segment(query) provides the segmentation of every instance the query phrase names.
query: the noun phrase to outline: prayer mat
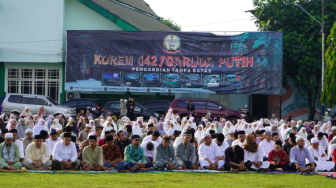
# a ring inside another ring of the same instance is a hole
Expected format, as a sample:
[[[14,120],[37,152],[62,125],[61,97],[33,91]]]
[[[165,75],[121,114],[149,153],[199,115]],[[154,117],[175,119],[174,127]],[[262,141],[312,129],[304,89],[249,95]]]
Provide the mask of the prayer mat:
[[[336,177],[336,172],[317,172],[318,175],[328,176],[331,175],[334,177]]]
[[[92,174],[96,174],[109,173],[116,173],[119,171],[117,170],[110,170],[108,171],[87,171],[86,173]]]
[[[55,171],[47,170],[28,170],[28,173],[55,173]]]
[[[55,173],[67,173],[76,174],[79,173],[77,174],[83,173],[87,173],[85,171],[81,170],[77,171],[73,170],[55,170]]]
[[[28,172],[28,170],[27,169],[13,170],[0,169],[0,172]]]
[[[270,171],[266,172],[259,172],[261,173],[270,174],[274,174],[289,173],[295,173],[299,174],[302,172],[290,171]]]

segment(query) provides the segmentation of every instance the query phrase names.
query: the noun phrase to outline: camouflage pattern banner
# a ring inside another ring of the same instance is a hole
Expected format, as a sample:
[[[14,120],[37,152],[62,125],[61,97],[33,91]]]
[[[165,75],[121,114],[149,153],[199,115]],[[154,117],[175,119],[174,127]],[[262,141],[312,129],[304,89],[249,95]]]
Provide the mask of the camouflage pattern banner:
[[[216,35],[211,33],[187,32],[168,32],[160,31],[156,32],[122,31],[80,31],[72,30],[67,32],[66,82],[64,90],[82,91],[151,92],[196,93],[220,93],[261,94],[276,95],[280,94],[282,82],[283,36],[282,32],[249,32],[237,35],[225,36]]]

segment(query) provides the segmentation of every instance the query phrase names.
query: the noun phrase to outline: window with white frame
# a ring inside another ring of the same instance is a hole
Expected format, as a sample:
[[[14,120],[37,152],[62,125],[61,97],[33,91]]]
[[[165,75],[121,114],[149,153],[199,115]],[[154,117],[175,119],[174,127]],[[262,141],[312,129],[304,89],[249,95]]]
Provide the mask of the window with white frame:
[[[7,93],[30,94],[41,95],[45,95],[49,96],[55,100],[59,102],[60,88],[60,70],[53,68],[49,69],[45,69],[37,68],[39,69],[23,68],[7,68]]]

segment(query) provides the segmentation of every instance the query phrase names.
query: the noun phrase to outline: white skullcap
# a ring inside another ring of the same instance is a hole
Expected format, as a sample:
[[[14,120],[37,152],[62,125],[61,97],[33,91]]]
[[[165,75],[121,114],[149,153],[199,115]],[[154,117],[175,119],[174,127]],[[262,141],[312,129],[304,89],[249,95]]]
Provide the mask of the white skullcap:
[[[94,127],[90,125],[92,124],[87,124],[84,126],[88,128],[92,128]]]
[[[236,130],[232,129],[228,132],[231,134],[231,133],[235,133],[235,131]]]
[[[204,139],[208,136],[210,136],[210,133],[205,133],[203,137]]]
[[[6,133],[5,136],[5,138],[13,138],[13,134],[11,133]]]
[[[89,136],[95,136],[95,133],[93,132],[88,135]]]
[[[318,143],[319,142],[318,138],[315,137],[312,139],[311,140],[312,145],[314,143]]]
[[[319,127],[319,125],[315,125],[314,128],[317,127]]]
[[[296,136],[296,142],[297,142],[301,139],[302,139],[304,138],[300,136]]]
[[[336,126],[334,126],[330,129],[332,130],[336,130]]]
[[[27,133],[31,133],[34,132],[30,129],[26,129],[25,131],[26,135]]]
[[[90,120],[89,123],[89,124],[94,123],[94,120]]]
[[[293,119],[291,122],[295,122]]]

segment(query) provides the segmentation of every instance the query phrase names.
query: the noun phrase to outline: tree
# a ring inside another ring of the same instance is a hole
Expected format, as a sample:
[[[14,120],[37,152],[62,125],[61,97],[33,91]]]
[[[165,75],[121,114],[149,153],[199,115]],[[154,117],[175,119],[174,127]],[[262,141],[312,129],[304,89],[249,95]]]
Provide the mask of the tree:
[[[306,92],[308,101],[308,119],[313,121],[321,88],[321,70],[322,54],[321,43],[322,39],[321,32],[321,26],[298,7],[293,4],[296,0],[254,0],[254,4],[256,8],[254,12],[256,19],[255,23],[260,31],[279,31],[283,32],[283,85],[286,85],[289,79],[293,80],[297,88]],[[322,14],[322,0],[300,0],[298,3],[318,20],[321,20]],[[328,35],[336,14],[336,5],[329,1],[325,3],[325,30]]]
[[[177,31],[181,31],[181,26],[179,25],[170,18],[168,19],[164,19],[163,17],[159,17],[159,20],[163,23],[167,25]]]
[[[326,41],[328,42],[329,46],[325,54],[325,68],[323,94],[322,92],[321,102],[324,104],[326,101],[330,107],[335,106],[336,104],[336,96],[335,98],[336,90],[336,79],[335,81],[336,75],[336,23],[335,21],[331,30],[330,29],[330,34],[328,37]]]

